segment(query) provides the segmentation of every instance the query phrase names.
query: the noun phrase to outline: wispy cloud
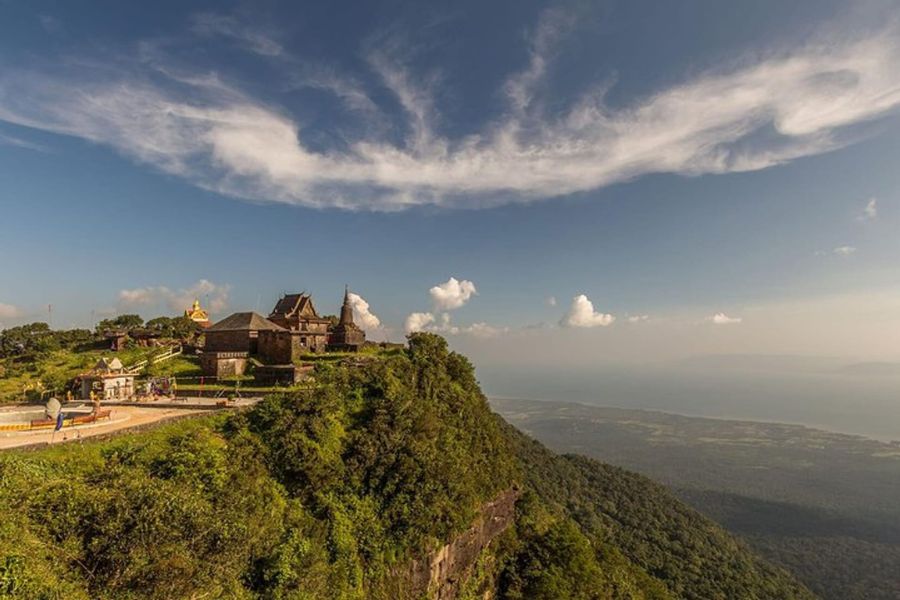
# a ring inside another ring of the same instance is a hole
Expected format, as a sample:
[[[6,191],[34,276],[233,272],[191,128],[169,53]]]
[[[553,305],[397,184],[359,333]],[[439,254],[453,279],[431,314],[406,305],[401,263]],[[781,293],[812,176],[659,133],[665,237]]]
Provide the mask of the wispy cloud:
[[[878,202],[877,198],[873,198],[869,199],[864,208],[862,213],[859,217],[860,220],[867,221],[872,221],[878,218]]]
[[[47,152],[48,149],[38,144],[13,136],[0,132],[0,145],[4,145],[17,147],[40,152]]]
[[[857,252],[857,248],[853,246],[846,245],[836,247],[832,250],[833,254],[840,256],[848,256]]]
[[[282,45],[266,34],[231,16],[212,13],[203,13],[193,16],[193,31],[202,35],[226,37],[236,41],[252,52],[265,56],[280,56],[284,51]]]
[[[900,33],[894,24],[851,40],[828,39],[775,53],[730,69],[703,73],[622,106],[608,106],[602,89],[575,99],[567,109],[549,114],[532,102],[551,63],[554,41],[566,31],[565,19],[546,18],[535,31],[528,68],[500,84],[509,99],[509,110],[475,134],[454,140],[433,126],[439,112],[430,89],[434,82],[413,71],[396,54],[373,52],[368,62],[403,107],[410,135],[398,141],[370,127],[364,136],[330,150],[313,149],[296,119],[287,110],[248,95],[235,86],[201,77],[168,80],[143,75],[137,67],[117,72],[80,66],[55,73],[5,69],[0,79],[0,120],[91,140],[202,187],[235,197],[319,207],[391,211],[422,204],[468,207],[531,201],[594,189],[653,173],[701,174],[752,171],[839,148],[854,140],[847,128],[896,112],[900,104]],[[202,14],[193,25],[198,34],[228,36],[260,55],[276,56],[284,50],[276,41],[258,36],[230,17]],[[371,97],[357,85],[343,88],[324,77],[319,84],[371,110]]]

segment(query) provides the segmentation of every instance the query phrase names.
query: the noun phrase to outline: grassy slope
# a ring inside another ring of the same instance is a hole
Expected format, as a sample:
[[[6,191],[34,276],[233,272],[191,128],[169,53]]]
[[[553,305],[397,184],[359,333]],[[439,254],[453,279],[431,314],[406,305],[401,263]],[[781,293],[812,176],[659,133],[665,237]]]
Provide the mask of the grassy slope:
[[[137,362],[160,350],[145,348],[134,348],[115,353],[104,350],[59,350],[52,352],[37,362],[7,367],[0,379],[0,404],[19,402],[31,398],[33,394],[25,395],[22,390],[27,387],[33,390],[36,384],[42,384],[45,388],[60,387],[83,372],[90,370],[101,357],[118,357],[126,366]]]

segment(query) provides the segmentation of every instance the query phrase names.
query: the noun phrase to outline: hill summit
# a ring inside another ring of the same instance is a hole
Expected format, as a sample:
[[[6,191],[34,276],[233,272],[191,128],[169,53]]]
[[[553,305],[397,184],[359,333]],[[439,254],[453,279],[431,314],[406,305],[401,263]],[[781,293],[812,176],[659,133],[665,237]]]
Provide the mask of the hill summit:
[[[108,440],[0,456],[0,598],[233,598],[304,599],[339,598],[654,599],[813,598],[812,594],[786,574],[758,558],[714,524],[682,504],[660,486],[640,476],[583,457],[555,455],[492,413],[479,387],[472,364],[433,334],[414,334],[405,351],[350,367],[323,364],[316,373],[317,385],[311,391],[271,396],[249,411],[186,420]]]

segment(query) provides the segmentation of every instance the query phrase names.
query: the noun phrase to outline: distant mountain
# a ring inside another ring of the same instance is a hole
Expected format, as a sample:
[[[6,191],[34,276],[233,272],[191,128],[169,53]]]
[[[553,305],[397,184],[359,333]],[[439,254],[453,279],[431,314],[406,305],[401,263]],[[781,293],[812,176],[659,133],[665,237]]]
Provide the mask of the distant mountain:
[[[802,373],[824,373],[833,372],[841,369],[847,365],[847,359],[835,357],[815,357],[795,355],[728,354],[694,356],[680,361],[675,366],[696,369],[715,369]]]

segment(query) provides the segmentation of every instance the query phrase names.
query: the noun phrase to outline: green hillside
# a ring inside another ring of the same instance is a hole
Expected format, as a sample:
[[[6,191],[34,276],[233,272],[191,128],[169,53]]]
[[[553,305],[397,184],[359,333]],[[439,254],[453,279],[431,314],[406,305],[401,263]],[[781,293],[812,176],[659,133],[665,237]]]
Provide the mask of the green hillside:
[[[358,367],[322,366],[316,389],[268,398],[249,412],[191,419],[106,441],[0,454],[0,598],[87,598],[413,598],[404,567],[468,529],[482,505],[507,489],[521,488],[515,521],[480,557],[471,577],[460,583],[459,598],[475,598],[492,589],[498,598],[649,598],[812,598],[811,594],[785,574],[758,559],[719,528],[645,478],[580,457],[555,455],[491,414],[468,359],[448,351],[443,338],[422,334],[411,337],[409,350]]]

